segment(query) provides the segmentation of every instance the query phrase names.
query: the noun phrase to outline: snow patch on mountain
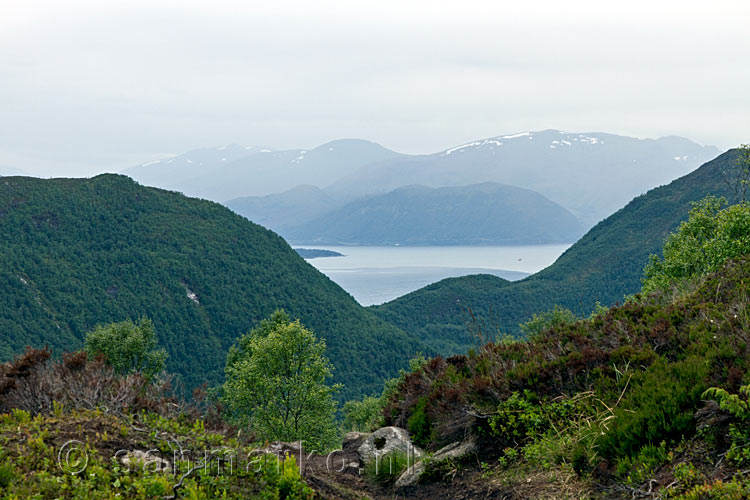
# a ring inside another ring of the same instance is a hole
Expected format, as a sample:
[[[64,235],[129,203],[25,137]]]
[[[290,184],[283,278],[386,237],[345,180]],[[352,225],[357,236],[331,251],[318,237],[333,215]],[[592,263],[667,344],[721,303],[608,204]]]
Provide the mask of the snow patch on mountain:
[[[533,137],[530,132],[522,132],[520,133],[514,134],[512,135],[502,136],[502,139],[513,139],[528,136]]]

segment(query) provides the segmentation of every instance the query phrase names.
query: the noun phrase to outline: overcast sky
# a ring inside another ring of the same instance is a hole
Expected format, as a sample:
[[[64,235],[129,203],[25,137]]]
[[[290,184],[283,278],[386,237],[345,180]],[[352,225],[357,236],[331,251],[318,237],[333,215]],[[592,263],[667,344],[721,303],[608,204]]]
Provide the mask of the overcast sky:
[[[680,135],[725,149],[750,139],[750,0],[608,1],[373,1],[160,1],[0,0],[0,162],[37,175],[88,175],[122,168],[198,147],[231,144],[309,148],[332,139],[350,137],[370,139],[403,153],[428,153],[479,138],[522,131],[555,128],[574,132],[601,131],[644,137]]]

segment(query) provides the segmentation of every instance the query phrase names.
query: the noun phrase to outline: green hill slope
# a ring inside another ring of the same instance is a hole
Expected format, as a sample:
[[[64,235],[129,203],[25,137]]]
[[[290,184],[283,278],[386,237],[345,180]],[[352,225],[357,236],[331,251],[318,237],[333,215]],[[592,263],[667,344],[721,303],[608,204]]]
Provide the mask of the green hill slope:
[[[490,276],[470,276],[444,280],[382,305],[370,307],[378,316],[425,340],[445,354],[452,352],[449,346],[465,348],[475,343],[466,327],[469,307],[484,326],[485,334],[494,335],[496,328],[504,332],[519,332],[518,325],[533,314],[560,304],[580,314],[588,314],[598,301],[609,306],[640,289],[642,271],[650,254],[660,252],[665,237],[686,218],[691,203],[709,194],[729,196],[729,192],[721,177],[721,171],[736,164],[737,152],[732,150],[705,164],[694,172],[636,198],[623,208],[598,224],[569,249],[551,266],[523,280],[513,283]]]
[[[221,205],[143,186],[122,175],[103,175],[90,179],[62,179],[44,180],[22,177],[3,178],[0,187],[0,356],[7,359],[29,345],[69,350],[80,347],[84,333],[99,324],[147,315],[155,323],[160,343],[169,351],[168,370],[182,374],[188,387],[221,380],[226,351],[235,339],[277,308],[284,308],[327,341],[329,356],[336,369],[335,380],[346,384],[345,397],[379,389],[383,378],[394,374],[420,346],[397,328],[382,321],[356,303],[347,293],[303,260],[281,237],[236,215]]]

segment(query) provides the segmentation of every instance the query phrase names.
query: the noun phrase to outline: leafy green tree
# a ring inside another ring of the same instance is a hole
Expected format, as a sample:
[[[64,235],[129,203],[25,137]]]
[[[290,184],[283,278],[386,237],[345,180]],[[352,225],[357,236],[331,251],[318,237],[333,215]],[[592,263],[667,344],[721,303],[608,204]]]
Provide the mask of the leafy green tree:
[[[347,431],[368,432],[383,426],[383,401],[381,397],[367,396],[360,400],[355,400],[349,401],[344,404],[342,409],[344,416],[344,427]]]
[[[230,349],[225,370],[226,379],[222,391],[222,399],[237,423],[250,426],[262,439],[288,441],[304,440],[309,447],[323,450],[333,446],[338,434],[335,423],[336,403],[332,396],[341,385],[328,386],[325,381],[332,376],[332,366],[325,354],[325,342],[317,339],[312,331],[302,326],[299,320],[291,321],[288,315],[278,309],[271,317],[261,322],[259,326],[240,338],[237,344]]]
[[[693,204],[688,220],[683,222],[675,233],[668,236],[663,249],[663,257],[652,255],[644,271],[645,277],[642,292],[646,293],[683,286],[693,280],[718,269],[730,258],[736,258],[750,253],[750,203],[744,202],[727,207],[726,199],[710,196]]]
[[[555,305],[551,310],[543,312],[537,314],[533,314],[532,318],[526,322],[519,325],[522,332],[526,337],[530,339],[551,328],[574,323],[578,319],[572,311],[559,305]]]
[[[167,354],[165,350],[158,348],[155,330],[152,321],[146,318],[141,318],[137,324],[130,320],[97,327],[85,336],[85,350],[90,356],[103,355],[116,373],[125,374],[132,372],[139,372],[147,378],[150,379],[164,370]]]
[[[748,201],[747,199],[748,189],[750,189],[750,144],[743,144],[738,149],[738,156],[735,165],[725,168],[722,172],[722,178],[729,188],[734,194],[737,201],[742,202]]]

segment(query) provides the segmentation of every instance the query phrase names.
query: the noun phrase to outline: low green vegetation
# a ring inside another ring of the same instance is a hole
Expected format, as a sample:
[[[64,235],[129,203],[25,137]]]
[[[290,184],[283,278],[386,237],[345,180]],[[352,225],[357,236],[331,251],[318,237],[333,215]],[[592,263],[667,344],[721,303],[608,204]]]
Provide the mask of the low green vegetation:
[[[100,499],[124,498],[141,499],[169,498],[206,499],[311,500],[315,492],[302,480],[294,456],[279,461],[275,456],[254,453],[254,449],[220,433],[206,431],[201,420],[192,421],[183,417],[165,418],[148,412],[120,418],[100,411],[77,411],[32,417],[22,410],[0,416],[0,499],[7,500],[39,498]],[[140,459],[125,460],[133,450],[149,451]],[[202,455],[206,445],[221,451],[215,455]]]
[[[552,328],[559,327],[575,323],[577,318],[573,312],[566,308],[556,305],[551,310],[532,315],[531,319],[526,322],[519,325],[521,331],[526,338],[531,339],[535,336],[543,332]]]
[[[410,465],[410,460],[406,453],[398,451],[392,451],[381,456],[367,464],[364,470],[365,476],[371,481],[383,486],[392,486],[398,478]]]
[[[295,457],[270,454],[245,438],[248,434],[226,424],[218,407],[185,402],[173,397],[162,379],[147,378],[142,372],[118,373],[99,356],[92,360],[84,351],[64,355],[55,361],[48,350],[31,350],[0,367],[0,500],[63,498],[70,499],[152,498],[226,499],[313,499],[314,493],[301,476]]]
[[[382,415],[383,401],[381,397],[367,396],[360,400],[353,400],[346,402],[343,406],[342,411],[344,415],[343,426],[347,431],[364,432],[368,432],[378,428],[382,425],[383,419]]]

